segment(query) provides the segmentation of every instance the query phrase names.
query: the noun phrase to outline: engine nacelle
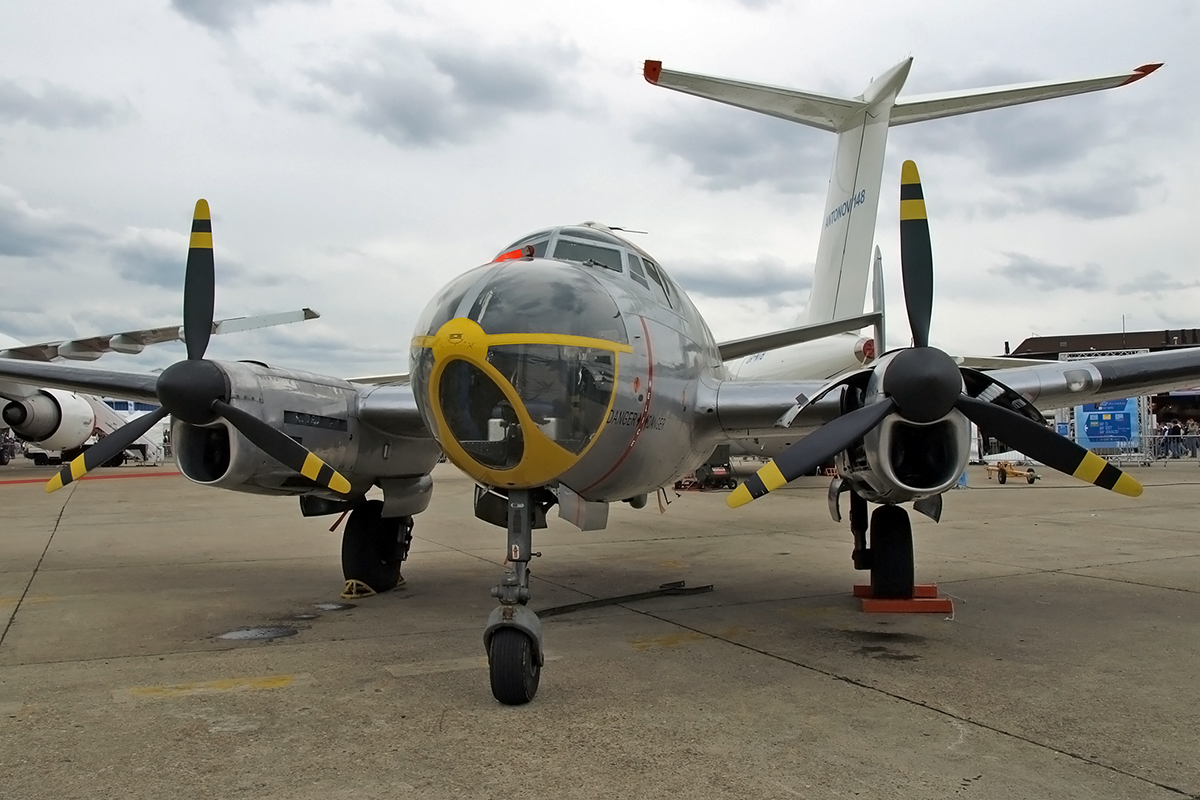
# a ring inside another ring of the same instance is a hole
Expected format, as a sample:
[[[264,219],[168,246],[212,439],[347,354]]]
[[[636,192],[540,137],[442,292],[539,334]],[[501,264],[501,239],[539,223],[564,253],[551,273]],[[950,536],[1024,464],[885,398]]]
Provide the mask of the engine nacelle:
[[[416,447],[405,449],[406,440],[383,433],[359,422],[357,406],[358,388],[348,382],[308,373],[274,368],[254,362],[216,362],[229,383],[229,403],[290,436],[347,478],[358,495],[382,479],[428,474],[440,454],[433,440],[424,440]],[[336,500],[346,499],[291,470],[260,450],[224,419],[200,427],[173,418],[171,432],[174,455],[182,473],[193,482],[251,493],[311,495]]]
[[[929,423],[917,424],[894,415],[888,417],[865,437],[860,445],[838,455],[837,464],[840,474],[850,482],[855,491],[869,501],[883,503],[901,503],[938,495],[955,485],[968,461],[970,449],[970,425],[966,418],[956,410],[944,417]]]
[[[95,412],[86,399],[72,392],[54,389],[45,389],[32,396],[5,404],[2,414],[4,421],[18,437],[24,440],[37,443],[46,450],[55,451],[70,450],[82,446],[92,434],[96,428]]]

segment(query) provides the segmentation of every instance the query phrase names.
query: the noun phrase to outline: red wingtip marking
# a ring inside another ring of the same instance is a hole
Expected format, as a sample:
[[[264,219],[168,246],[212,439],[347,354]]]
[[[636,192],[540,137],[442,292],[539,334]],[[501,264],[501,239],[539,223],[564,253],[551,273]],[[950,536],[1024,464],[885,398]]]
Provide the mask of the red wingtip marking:
[[[1134,70],[1134,74],[1125,81],[1122,85],[1127,85],[1143,78],[1152,73],[1164,65],[1162,63],[1154,63],[1140,66]]]
[[[662,69],[662,62],[658,61],[646,60],[644,66],[644,76],[647,81],[653,84],[657,84],[661,75]]]

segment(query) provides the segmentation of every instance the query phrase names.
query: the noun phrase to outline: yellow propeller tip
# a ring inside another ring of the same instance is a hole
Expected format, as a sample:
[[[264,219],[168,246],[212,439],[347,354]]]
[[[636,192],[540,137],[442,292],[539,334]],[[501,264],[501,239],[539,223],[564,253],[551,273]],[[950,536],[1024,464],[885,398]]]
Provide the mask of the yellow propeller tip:
[[[738,508],[752,501],[753,498],[745,485],[741,484],[732,492],[727,496],[727,506],[731,508]]]
[[[916,164],[911,160],[907,160],[902,164],[901,184],[913,184],[920,183],[920,179]]]
[[[1113,487],[1113,491],[1129,497],[1138,497],[1142,495],[1144,491],[1144,487],[1136,480],[1126,474],[1122,474]]]
[[[352,488],[348,480],[339,473],[335,471],[329,483],[329,488],[342,494],[349,494]]]
[[[194,214],[194,219],[209,220],[210,218],[210,211],[208,203],[205,199],[200,199],[196,202]]]
[[[57,475],[45,484],[45,491],[47,494],[52,493],[63,487],[61,476]]]

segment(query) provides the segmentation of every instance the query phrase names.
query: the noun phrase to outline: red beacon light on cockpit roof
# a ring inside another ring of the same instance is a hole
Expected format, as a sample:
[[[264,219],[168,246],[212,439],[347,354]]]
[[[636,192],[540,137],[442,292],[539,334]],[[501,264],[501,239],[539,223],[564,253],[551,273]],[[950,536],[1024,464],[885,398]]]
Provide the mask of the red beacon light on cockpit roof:
[[[520,259],[521,258],[532,258],[535,253],[535,247],[531,244],[505,252],[497,256],[492,263],[503,261]]]

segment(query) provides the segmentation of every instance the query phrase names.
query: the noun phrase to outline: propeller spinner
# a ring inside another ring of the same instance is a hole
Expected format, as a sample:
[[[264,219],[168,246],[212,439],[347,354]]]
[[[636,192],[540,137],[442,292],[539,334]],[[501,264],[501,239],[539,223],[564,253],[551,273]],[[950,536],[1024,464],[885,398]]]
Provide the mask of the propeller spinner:
[[[933,422],[956,410],[1006,444],[1052,468],[1103,488],[1136,498],[1144,491],[1137,481],[1103,459],[1035,421],[1010,410],[964,394],[961,371],[949,354],[928,345],[933,301],[933,258],[927,216],[918,171],[913,161],[903,163],[901,183],[901,255],[905,302],[913,337],[913,346],[894,355],[883,375],[881,399],[835,419],[794,444],[739,486],[727,499],[729,507],[739,507],[815,469],[855,443],[893,413],[913,423]],[[988,378],[998,388],[1013,392],[998,381]]]
[[[228,422],[255,445],[276,460],[322,486],[343,494],[351,492],[351,485],[343,476],[293,439],[254,416],[228,404],[229,390],[224,372],[213,362],[204,359],[213,325],[215,282],[211,221],[208,203],[202,198],[196,203],[187,258],[184,289],[184,331],[188,358],[163,370],[156,384],[156,391],[161,407],[155,411],[128,423],[102,439],[68,464],[46,486],[46,492],[56,491],[121,453],[169,414],[195,426],[207,424],[220,418]]]

